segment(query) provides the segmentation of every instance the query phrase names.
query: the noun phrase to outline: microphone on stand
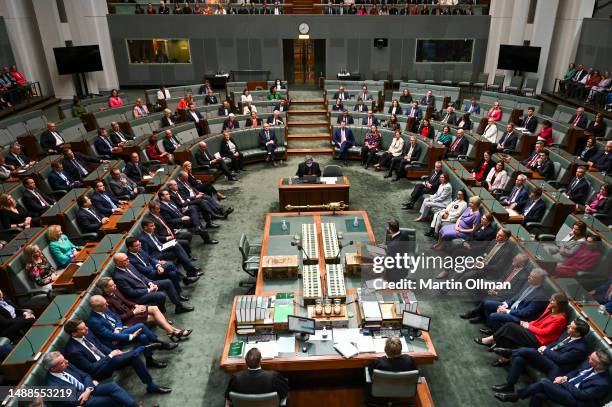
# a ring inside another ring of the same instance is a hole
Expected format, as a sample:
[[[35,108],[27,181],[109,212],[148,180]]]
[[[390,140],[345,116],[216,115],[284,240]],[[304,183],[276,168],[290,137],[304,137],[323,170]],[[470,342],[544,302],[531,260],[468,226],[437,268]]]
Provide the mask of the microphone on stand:
[[[343,248],[346,247],[350,246],[354,244],[354,240],[353,242],[352,240],[347,243],[349,244],[344,245],[340,242],[338,242],[339,250],[336,256],[336,260],[339,260]]]
[[[303,247],[300,243],[293,241],[291,242],[291,246],[297,246],[298,251],[301,251],[308,261],[310,260],[310,258],[306,252],[303,248]]]

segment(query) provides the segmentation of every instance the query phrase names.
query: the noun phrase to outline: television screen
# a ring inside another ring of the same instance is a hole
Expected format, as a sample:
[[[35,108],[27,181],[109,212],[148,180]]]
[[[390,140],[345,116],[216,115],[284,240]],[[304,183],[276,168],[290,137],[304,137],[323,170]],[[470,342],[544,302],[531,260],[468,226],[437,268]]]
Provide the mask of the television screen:
[[[539,63],[541,47],[540,47],[505,45],[500,45],[497,69],[525,72],[537,72]]]
[[[53,49],[56,61],[58,72],[61,75],[88,72],[99,71],[103,70],[99,47],[98,45],[88,45],[84,46],[62,47]]]

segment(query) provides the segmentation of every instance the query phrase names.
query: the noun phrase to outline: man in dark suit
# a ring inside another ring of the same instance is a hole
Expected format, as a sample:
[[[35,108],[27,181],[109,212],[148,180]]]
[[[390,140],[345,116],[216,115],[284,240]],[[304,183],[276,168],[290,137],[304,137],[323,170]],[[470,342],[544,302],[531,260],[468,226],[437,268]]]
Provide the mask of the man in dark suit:
[[[111,169],[111,178],[108,183],[111,190],[113,194],[117,197],[125,197],[129,200],[133,199],[140,193],[144,193],[144,187],[140,187],[132,180],[121,172],[121,170],[117,168]]]
[[[589,184],[584,176],[586,172],[586,169],[583,165],[577,168],[575,177],[571,180],[563,194],[565,196],[575,203],[577,204],[584,205],[588,196],[590,188]]]
[[[446,110],[446,111],[440,118],[440,122],[446,124],[452,125],[456,125],[458,121],[453,107],[449,105]]]
[[[0,289],[0,337],[5,337],[14,343],[18,342],[21,338],[30,328],[36,320],[35,316],[30,312],[16,308],[14,304],[4,297],[3,293]]]
[[[374,370],[377,370],[393,372],[404,372],[417,370],[417,367],[413,359],[408,354],[402,354],[402,345],[400,339],[396,337],[386,339],[385,348],[385,356],[382,357],[375,360],[368,365],[368,371],[371,378]]]
[[[126,144],[129,140],[133,140],[134,138],[133,136],[126,133],[122,131],[120,126],[118,122],[112,122],[111,125],[110,138],[113,144],[118,145],[122,145]]]
[[[59,161],[56,161],[51,164],[52,170],[48,175],[48,182],[50,186],[53,191],[68,191],[74,188],[81,187],[83,183],[77,180],[73,180],[68,174],[64,172],[63,164]]]
[[[137,152],[133,152],[130,156],[130,161],[125,165],[124,172],[127,177],[137,183],[141,183],[143,176],[154,176],[154,173],[145,168],[145,167],[140,160],[140,156]]]
[[[198,142],[198,148],[194,154],[195,158],[195,164],[199,167],[196,169],[201,170],[208,171],[212,168],[216,168],[224,174],[228,181],[236,181],[236,177],[232,174],[228,167],[223,158],[215,158],[215,156],[208,152],[207,145],[205,141]]]
[[[351,129],[346,127],[346,123],[341,122],[339,127],[337,127],[333,135],[333,142],[335,147],[339,149],[338,158],[344,162],[344,165],[348,165],[347,157],[348,155],[348,150],[355,144],[355,140]]]
[[[591,162],[593,158],[595,158],[599,153],[599,149],[596,140],[595,136],[589,136],[586,141],[584,149],[579,149],[577,152],[576,158],[582,161],[587,162]]]
[[[234,212],[233,207],[225,207],[219,203],[219,199],[224,199],[212,185],[207,183],[194,183],[186,171],[180,171],[176,182],[178,185],[179,191],[185,200],[186,199],[190,204],[193,203],[200,206],[199,200],[205,202],[205,208],[209,210],[209,211],[214,219],[221,218],[227,219],[230,214]]]
[[[515,185],[507,196],[502,198],[500,202],[503,206],[507,206],[511,209],[522,210],[527,201],[529,197],[529,193],[524,186],[527,178],[523,173],[517,176],[515,181]]]
[[[211,205],[214,200],[210,197],[193,189],[188,183],[181,182],[180,186],[176,179],[168,182],[168,190],[170,198],[177,208],[182,211],[186,208],[191,208],[188,213],[190,213],[194,210],[199,213],[206,223],[206,228],[216,229],[220,226],[213,223],[212,220],[222,218]],[[185,184],[190,189],[188,190],[185,189]]]
[[[354,120],[352,116],[351,116],[346,108],[343,111],[341,116],[338,116],[337,120],[337,124],[340,124],[340,122],[344,122],[348,125],[350,125],[354,124]]]
[[[608,175],[612,172],[612,139],[606,142],[604,151],[595,157],[594,157],[592,161],[588,162],[589,165],[594,168],[597,168],[599,171],[604,172]]]
[[[420,109],[418,101],[414,100],[413,99],[412,105],[408,110],[407,108],[405,112],[408,117],[414,117],[416,118],[415,122],[417,123],[420,122],[423,116],[423,111]]]
[[[36,162],[27,157],[21,150],[21,145],[17,142],[11,143],[10,149],[5,158],[5,165],[14,167],[11,169],[17,169],[23,167],[27,167],[32,165],[36,163]]]
[[[168,129],[164,131],[164,138],[162,142],[164,148],[168,153],[172,154],[177,148],[181,146],[180,142],[173,133],[172,130]]]
[[[59,154],[62,149],[64,144],[66,143],[64,138],[57,132],[56,128],[56,124],[53,122],[47,122],[47,130],[40,134],[40,144],[43,151],[48,154]]]
[[[157,193],[160,201],[160,213],[165,222],[172,227],[179,228],[185,228],[196,234],[200,235],[205,244],[215,244],[219,242],[211,239],[205,227],[201,222],[198,210],[194,205],[186,205],[180,208],[173,202],[168,190],[165,189]],[[184,261],[182,265],[186,265]],[[187,266],[187,270],[191,267]]]
[[[391,181],[397,181],[405,176],[405,172],[404,167],[410,163],[418,161],[421,153],[421,148],[417,141],[416,136],[410,136],[410,142],[404,146],[404,152],[396,157],[393,157],[391,160],[388,171],[384,178],[388,178],[392,176],[392,172],[395,170],[396,177]]]
[[[54,401],[53,405],[70,407],[77,406],[101,407],[108,406],[137,407],[138,405],[127,392],[113,381],[106,382],[101,384],[91,378],[92,377],[69,363],[60,352],[53,351],[45,354],[43,358],[43,365],[48,371],[45,381],[46,386],[53,388],[71,388],[76,390],[76,401]]]
[[[507,151],[511,154],[515,152],[516,147],[518,140],[518,135],[514,130],[514,124],[508,123],[506,126],[506,132],[504,132],[502,136],[497,143],[492,143],[490,151],[493,153]]]
[[[363,101],[360,97],[359,99],[358,97],[357,102],[354,106],[353,111],[361,113],[363,112],[367,112],[368,108],[363,102]]]
[[[191,261],[195,261],[198,259],[191,255],[191,249],[192,233],[185,229],[179,228],[175,228],[167,224],[161,215],[160,202],[156,200],[152,200],[148,204],[149,211],[147,220],[153,221],[155,227],[154,232],[155,235],[160,242],[165,243],[176,239],[177,242],[191,258]],[[199,275],[202,273],[196,273]]]
[[[77,204],[80,208],[77,214],[76,219],[77,223],[84,233],[98,233],[99,237],[101,234],[100,229],[102,225],[108,223],[109,218],[105,217],[98,213],[92,205],[91,199],[85,195],[77,197]]]
[[[535,169],[537,164],[540,157],[540,152],[541,154],[544,150],[544,143],[541,141],[536,141],[534,149],[527,158],[520,162],[523,164],[523,165],[533,170]]]
[[[514,393],[514,387],[522,374],[528,366],[532,367],[544,373],[550,380],[567,373],[575,368],[587,355],[587,346],[584,338],[588,334],[590,327],[584,320],[577,318],[567,326],[567,333],[562,335],[555,341],[545,346],[538,348],[519,348],[511,351],[511,356],[510,367],[505,384],[491,386],[495,392],[510,393]]]
[[[205,105],[217,104],[219,103],[217,98],[215,94],[214,96],[213,90],[209,88],[209,89],[204,101],[205,103]]]
[[[80,181],[88,175],[90,171],[85,164],[87,163],[97,164],[106,163],[110,162],[108,160],[104,160],[77,152],[73,152],[70,148],[65,148],[62,152],[63,156],[62,164],[67,175],[73,180]]]
[[[601,405],[610,389],[610,378],[607,370],[612,363],[610,355],[604,350],[598,350],[591,353],[585,363],[577,369],[563,376],[556,376],[552,382],[547,379],[543,379],[522,389],[515,393],[494,393],[495,397],[504,402],[513,402],[531,397],[530,407],[542,407],[547,400],[565,406],[576,406],[593,407]]]
[[[227,100],[223,101],[223,102],[222,106],[219,107],[218,112],[218,116],[222,117],[226,117],[233,113],[233,111],[230,104]]]
[[[115,267],[112,277],[120,292],[126,297],[139,304],[146,304],[157,305],[164,314],[166,312],[165,301],[167,297],[175,306],[175,313],[178,314],[194,311],[193,307],[182,303],[179,295],[176,291],[171,281],[167,279],[155,281],[155,283],[137,271],[135,267],[131,265],[128,256],[124,253],[116,253],[113,257]],[[152,221],[145,220],[142,224],[145,224]],[[142,235],[139,239],[142,244],[143,240]]]
[[[266,162],[271,162],[274,167],[278,166],[275,160],[275,150],[277,147],[277,141],[276,136],[274,131],[270,129],[270,124],[264,122],[262,129],[259,134],[259,147],[267,151]]]
[[[432,91],[430,90],[428,91],[427,91],[426,95],[423,96],[420,101],[420,104],[424,106],[434,106],[435,108],[435,96],[434,96]]]
[[[468,140],[464,136],[464,129],[457,129],[457,135],[455,139],[447,149],[445,154],[446,158],[452,158],[457,157],[461,155],[466,155],[468,150],[469,144]]]
[[[313,160],[313,156],[307,155],[305,158],[304,162],[299,164],[296,174],[299,178],[303,178],[305,174],[306,175],[315,175],[319,177],[321,176],[321,172],[319,164]]]
[[[427,178],[427,179],[420,183],[415,186],[411,194],[409,200],[402,204],[402,209],[411,209],[414,205],[420,198],[422,196],[426,194],[433,194],[437,191],[439,184],[439,177],[442,173],[442,161],[436,161],[434,165],[434,169]]]
[[[260,394],[276,392],[280,401],[287,396],[289,388],[287,380],[278,372],[265,370],[261,369],[261,352],[256,348],[252,348],[247,353],[245,358],[247,369],[233,374],[230,378],[225,394],[226,400],[230,401],[230,392],[246,394]]]
[[[350,95],[345,91],[345,87],[344,86],[340,86],[338,91],[334,93],[333,98],[335,100],[339,99],[343,101],[346,100],[350,99]]]
[[[168,279],[173,283],[175,289],[182,301],[187,301],[188,297],[182,295],[181,281],[186,285],[193,284],[200,278],[197,274],[187,277],[178,271],[177,267],[171,261],[159,260],[149,255],[146,251],[142,250],[142,243],[137,239],[129,236],[126,240],[126,245],[128,249],[127,255],[130,260],[130,264],[143,275],[153,281]]]
[[[534,169],[546,180],[553,180],[555,176],[555,172],[553,163],[550,159],[550,154],[548,150],[543,150],[545,151],[540,152],[539,157]]]
[[[119,200],[109,195],[105,190],[105,184],[101,181],[97,181],[95,185],[95,191],[93,195],[92,193],[91,199],[93,206],[99,214],[105,217],[109,217],[114,213],[122,213],[122,208],[119,206],[127,204],[127,201]]]
[[[368,110],[367,115],[367,117],[363,117],[362,120],[361,124],[368,127],[373,126],[371,125],[378,126],[379,124],[379,120],[373,115],[373,111],[372,110]]]
[[[52,206],[57,202],[37,188],[35,180],[31,177],[27,177],[23,179],[24,189],[22,199],[23,204],[33,218],[38,218]]]
[[[203,119],[204,121],[204,117],[196,108],[196,107],[195,103],[190,103],[188,109],[186,113],[187,120],[188,120],[195,123],[197,132],[198,132],[199,137],[203,135],[203,127],[199,125]]]
[[[523,212],[523,219],[522,224],[525,225],[530,222],[540,222],[545,214],[546,207],[541,197],[543,191],[539,188],[531,191],[529,201],[524,205]]]
[[[268,115],[266,122],[273,126],[282,125],[285,123],[282,119],[280,111],[276,110],[274,110],[272,115]]]
[[[102,381],[112,376],[113,372],[129,366],[139,378],[147,387],[147,393],[169,393],[172,389],[159,386],[155,383],[147,368],[157,366],[165,366],[164,362],[154,360],[150,350],[145,352],[145,346],[139,346],[132,350],[124,352],[115,347],[108,347],[91,332],[84,321],[76,317],[67,321],[64,325],[64,331],[71,337],[64,349],[65,356],[71,364],[90,375],[93,379]],[[140,358],[141,353],[147,353],[147,366],[143,362]],[[165,343],[174,349],[178,344]]]
[[[571,116],[570,121],[569,119],[568,124],[571,124],[572,126],[584,129],[586,128],[588,123],[588,119],[584,113],[584,108],[582,107],[578,107],[575,114]]]
[[[538,125],[538,121],[537,117],[534,117],[535,108],[534,107],[530,107],[527,109],[527,113],[520,122],[520,127],[524,127],[525,129],[531,133],[535,133]]]
[[[94,147],[98,155],[104,159],[108,159],[114,157],[114,153],[118,151],[117,145],[113,143],[111,139],[108,137],[108,133],[106,129],[98,129],[98,135],[94,141]]]

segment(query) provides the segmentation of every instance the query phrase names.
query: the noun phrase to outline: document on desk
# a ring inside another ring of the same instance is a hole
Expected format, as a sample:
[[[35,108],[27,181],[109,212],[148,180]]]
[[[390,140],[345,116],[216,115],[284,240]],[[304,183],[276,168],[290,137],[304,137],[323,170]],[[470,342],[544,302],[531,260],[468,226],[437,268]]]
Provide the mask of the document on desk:
[[[267,342],[260,342],[248,344],[245,345],[245,355],[251,349],[255,347],[260,351],[263,359],[272,359],[278,356],[278,350],[277,341],[269,341]]]
[[[162,245],[162,251],[175,246],[177,241],[175,240],[177,239],[174,239],[167,242]]]
[[[356,343],[358,340],[358,338],[361,334],[359,328],[333,328],[333,343],[342,343],[344,342],[349,343]]]
[[[356,346],[360,354],[361,353],[372,353],[376,351],[374,340],[372,336],[360,335],[357,338]]]
[[[330,184],[332,185],[337,183],[338,178],[336,177],[320,177],[319,179],[322,184]]]
[[[344,342],[342,343],[336,343],[334,344],[334,348],[343,356],[348,359],[358,354],[359,352],[357,348],[352,343],[348,343]]]
[[[277,341],[277,350],[279,354],[282,353],[295,353],[296,349],[295,346],[295,337],[291,336],[286,337],[282,336],[284,337],[279,337]]]

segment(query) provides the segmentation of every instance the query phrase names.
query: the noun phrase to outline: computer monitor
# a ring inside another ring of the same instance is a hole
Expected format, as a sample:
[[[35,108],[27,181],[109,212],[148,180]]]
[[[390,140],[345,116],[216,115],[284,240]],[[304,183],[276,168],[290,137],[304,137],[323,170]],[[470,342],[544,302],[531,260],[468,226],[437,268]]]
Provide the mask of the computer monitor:
[[[404,311],[402,319],[402,326],[406,328],[411,328],[419,330],[428,332],[430,324],[430,317],[425,316],[412,312],[408,311]]]
[[[288,331],[296,333],[315,335],[315,320],[310,318],[303,317],[292,315],[288,315]]]
[[[302,178],[302,182],[305,183],[315,183],[318,181],[318,177],[315,175],[304,175]]]

